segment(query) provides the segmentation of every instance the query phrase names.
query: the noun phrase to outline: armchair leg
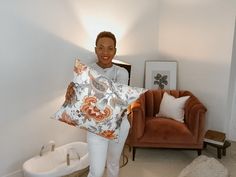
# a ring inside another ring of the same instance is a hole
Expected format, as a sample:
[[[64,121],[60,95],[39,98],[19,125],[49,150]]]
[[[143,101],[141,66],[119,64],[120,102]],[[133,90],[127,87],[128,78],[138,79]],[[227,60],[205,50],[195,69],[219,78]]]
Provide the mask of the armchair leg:
[[[132,153],[133,159],[132,158],[133,162],[135,159],[136,147],[131,148],[133,149]]]
[[[199,157],[202,153],[201,150],[202,149],[199,149],[197,151]]]

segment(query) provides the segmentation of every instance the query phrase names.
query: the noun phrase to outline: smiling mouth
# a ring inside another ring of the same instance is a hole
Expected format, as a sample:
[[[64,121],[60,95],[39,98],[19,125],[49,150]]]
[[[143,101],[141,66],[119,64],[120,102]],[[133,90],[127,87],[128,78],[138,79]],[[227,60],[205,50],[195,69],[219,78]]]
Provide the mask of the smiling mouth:
[[[101,57],[105,60],[108,60],[110,58],[108,57]]]

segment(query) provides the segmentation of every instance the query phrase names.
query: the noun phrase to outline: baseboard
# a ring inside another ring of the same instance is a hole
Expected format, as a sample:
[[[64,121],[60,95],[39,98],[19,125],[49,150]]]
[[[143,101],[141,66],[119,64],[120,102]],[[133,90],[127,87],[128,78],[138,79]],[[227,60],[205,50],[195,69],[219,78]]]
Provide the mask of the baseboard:
[[[23,171],[22,170],[18,170],[16,171],[3,176],[1,177],[23,177],[24,175],[23,176]]]

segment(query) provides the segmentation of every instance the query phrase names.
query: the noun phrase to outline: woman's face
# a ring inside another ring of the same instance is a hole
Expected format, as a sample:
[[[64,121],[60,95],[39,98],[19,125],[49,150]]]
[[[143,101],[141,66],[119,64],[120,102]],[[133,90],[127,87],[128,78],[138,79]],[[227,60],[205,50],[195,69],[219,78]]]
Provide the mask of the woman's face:
[[[103,68],[108,68],[112,66],[112,60],[116,53],[116,49],[114,45],[114,41],[111,38],[107,37],[101,37],[97,42],[97,46],[95,48],[95,52],[97,56],[98,60],[98,65]]]

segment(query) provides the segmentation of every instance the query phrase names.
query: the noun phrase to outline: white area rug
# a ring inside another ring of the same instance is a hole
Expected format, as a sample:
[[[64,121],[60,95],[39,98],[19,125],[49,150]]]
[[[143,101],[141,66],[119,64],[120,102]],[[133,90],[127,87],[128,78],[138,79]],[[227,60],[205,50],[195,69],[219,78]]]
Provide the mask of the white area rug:
[[[229,177],[229,175],[228,171],[219,161],[214,158],[211,157],[211,158],[204,155],[201,155],[195,159],[188,165],[182,170],[178,177]]]

